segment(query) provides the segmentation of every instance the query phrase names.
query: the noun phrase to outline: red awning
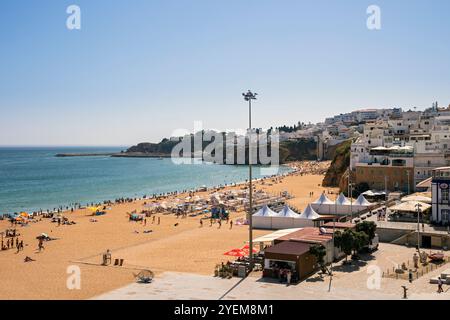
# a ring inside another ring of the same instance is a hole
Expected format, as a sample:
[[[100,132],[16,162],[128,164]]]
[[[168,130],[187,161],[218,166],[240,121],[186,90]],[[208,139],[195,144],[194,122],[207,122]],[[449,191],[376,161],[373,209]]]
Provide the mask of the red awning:
[[[246,253],[244,250],[238,249],[233,249],[223,254],[225,255],[237,257],[242,257],[248,255],[248,250]]]

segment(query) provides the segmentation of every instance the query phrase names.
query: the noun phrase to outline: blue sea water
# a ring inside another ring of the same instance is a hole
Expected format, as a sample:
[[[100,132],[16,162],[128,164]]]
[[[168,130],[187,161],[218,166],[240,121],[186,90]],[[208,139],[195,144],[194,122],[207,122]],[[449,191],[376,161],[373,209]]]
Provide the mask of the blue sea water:
[[[236,166],[205,164],[189,165],[191,164],[177,165],[170,159],[136,158],[115,158],[106,156],[84,157],[54,157],[58,153],[97,153],[118,152],[126,148],[115,147],[66,147],[62,148],[44,147],[34,148],[0,147],[0,215],[13,212],[45,210],[77,203],[83,204],[125,197],[135,197],[196,188],[204,185],[209,187],[229,183],[245,181],[248,176],[248,170],[246,166]],[[254,178],[262,177],[260,170],[254,170]],[[290,169],[280,166],[280,172],[285,172]]]

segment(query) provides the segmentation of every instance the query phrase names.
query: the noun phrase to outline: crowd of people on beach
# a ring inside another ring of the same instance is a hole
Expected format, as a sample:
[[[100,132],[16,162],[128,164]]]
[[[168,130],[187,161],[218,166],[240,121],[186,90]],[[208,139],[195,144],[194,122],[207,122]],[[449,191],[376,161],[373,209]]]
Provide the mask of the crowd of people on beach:
[[[146,199],[153,200],[163,200],[182,194],[189,194],[189,196],[193,196],[198,192],[210,191],[223,189],[227,187],[234,187],[248,184],[248,180],[238,183],[225,183],[210,187],[202,186],[195,189],[188,190],[188,189],[173,191],[169,192],[155,193],[151,195],[144,195],[141,197],[123,197],[112,200],[105,200],[101,202],[94,202],[83,204],[77,202],[62,206],[64,205],[45,210],[41,209],[31,212],[29,216],[38,217],[52,217],[53,214],[58,214],[66,212],[71,212],[88,207],[101,206],[109,206],[116,204],[132,203],[138,200]],[[322,162],[312,161],[291,162],[289,166],[292,170],[288,172],[281,174],[263,177],[258,179],[254,179],[255,182],[259,181],[263,182],[267,180],[272,180],[275,182],[280,182],[282,177],[301,173],[304,174],[318,174],[324,171],[324,169],[327,165]],[[16,216],[20,213],[15,212],[14,214],[8,214],[5,216]],[[4,218],[4,215],[0,215],[0,219]]]
[[[17,253],[24,250],[24,241],[19,239],[20,234],[18,233],[16,229],[9,229],[4,233],[2,234],[1,245],[1,250],[3,251],[12,249],[16,249],[17,251],[16,250]],[[5,233],[6,238],[6,242],[3,237]]]

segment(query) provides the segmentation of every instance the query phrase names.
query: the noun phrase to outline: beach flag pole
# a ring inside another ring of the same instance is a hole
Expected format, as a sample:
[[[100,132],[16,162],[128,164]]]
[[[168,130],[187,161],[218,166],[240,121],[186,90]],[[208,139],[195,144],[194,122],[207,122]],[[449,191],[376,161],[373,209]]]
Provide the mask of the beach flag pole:
[[[249,229],[249,257],[250,271],[254,270],[253,269],[253,241],[252,228],[253,201],[252,172],[252,156],[251,158],[252,152],[251,146],[252,142],[251,140],[252,134],[252,123],[251,118],[252,110],[251,101],[256,99],[257,93],[252,93],[249,89],[248,92],[242,94],[244,98],[249,104],[249,126],[248,139],[249,143],[248,148],[249,175],[249,213],[248,217]]]

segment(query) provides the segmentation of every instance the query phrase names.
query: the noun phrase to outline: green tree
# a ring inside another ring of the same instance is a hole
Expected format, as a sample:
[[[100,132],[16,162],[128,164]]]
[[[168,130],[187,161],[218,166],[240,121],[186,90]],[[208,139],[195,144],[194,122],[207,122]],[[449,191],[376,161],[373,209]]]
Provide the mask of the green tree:
[[[358,252],[365,246],[369,243],[369,237],[365,232],[361,231],[360,232],[356,231],[352,231],[353,233],[353,248],[355,256],[357,256]]]
[[[372,221],[364,221],[362,222],[357,224],[356,227],[356,231],[359,232],[363,232],[369,237],[368,242],[371,243],[375,236],[376,230],[376,223]]]
[[[354,233],[351,229],[347,229],[343,232],[337,231],[335,234],[335,246],[339,248],[345,255],[345,260],[347,263],[348,259],[348,255],[351,255],[354,245]]]
[[[317,263],[320,268],[322,271],[326,271],[324,258],[326,255],[326,249],[323,245],[319,244],[316,244],[311,246],[309,251],[312,255],[316,257]]]
[[[335,234],[335,246],[341,249],[344,254],[346,255],[345,260],[347,263],[348,259],[348,255],[352,255],[352,254],[356,255],[363,247],[369,243],[369,236],[364,232],[360,231],[360,232],[350,229],[346,229],[342,232],[338,231]]]

